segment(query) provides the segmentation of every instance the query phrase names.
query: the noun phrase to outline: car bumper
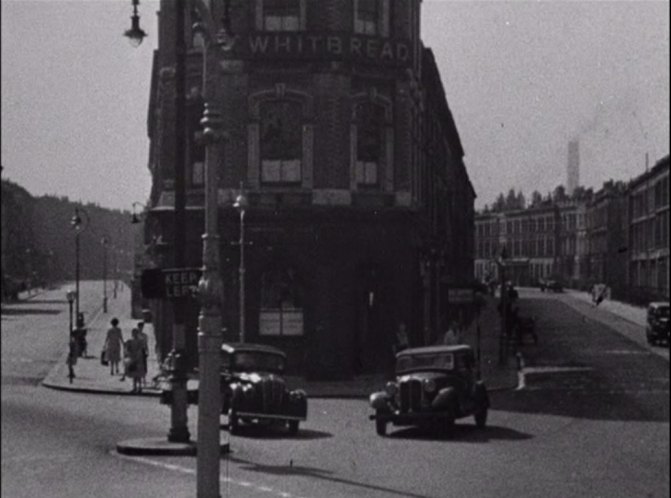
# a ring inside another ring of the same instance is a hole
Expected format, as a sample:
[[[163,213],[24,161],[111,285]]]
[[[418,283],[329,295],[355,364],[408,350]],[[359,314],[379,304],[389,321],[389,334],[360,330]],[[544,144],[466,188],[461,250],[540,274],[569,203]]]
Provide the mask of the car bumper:
[[[369,416],[370,420],[379,420],[387,422],[390,422],[395,425],[410,425],[427,422],[436,421],[441,421],[449,418],[450,416],[449,412],[439,411],[434,412],[408,412],[404,413],[396,412],[373,414]]]
[[[286,414],[268,414],[256,412],[249,412],[239,411],[235,413],[236,417],[253,419],[260,420],[290,420],[305,421],[307,416],[301,416]]]
[[[657,340],[669,340],[670,332],[668,329],[650,328],[652,329],[648,329],[648,336]]]

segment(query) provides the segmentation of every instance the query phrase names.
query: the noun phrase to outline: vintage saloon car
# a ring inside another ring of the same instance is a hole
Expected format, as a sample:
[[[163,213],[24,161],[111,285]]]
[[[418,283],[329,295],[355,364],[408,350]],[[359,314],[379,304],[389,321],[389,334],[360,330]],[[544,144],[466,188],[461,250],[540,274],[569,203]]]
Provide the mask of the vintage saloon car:
[[[669,342],[669,338],[671,327],[669,320],[669,313],[670,307],[669,302],[653,302],[648,305],[646,322],[646,339],[649,344],[654,344],[660,342]]]
[[[456,419],[474,415],[476,424],[480,429],[486,425],[489,402],[485,384],[476,378],[474,354],[469,345],[454,345],[452,346],[431,346],[404,350],[396,354],[396,380],[388,382],[384,391],[373,393],[370,397],[370,405],[376,412],[369,417],[376,422],[376,430],[379,435],[385,435],[388,422],[396,426],[411,425],[424,425],[441,428],[446,431],[452,428]]]
[[[290,433],[295,435],[298,431],[300,422],[306,420],[307,412],[307,397],[304,391],[287,389],[283,376],[286,363],[286,355],[280,350],[270,346],[246,343],[224,343],[222,347],[221,381],[222,399],[222,413],[228,414],[229,431],[234,434],[239,430],[240,422],[287,425]]]

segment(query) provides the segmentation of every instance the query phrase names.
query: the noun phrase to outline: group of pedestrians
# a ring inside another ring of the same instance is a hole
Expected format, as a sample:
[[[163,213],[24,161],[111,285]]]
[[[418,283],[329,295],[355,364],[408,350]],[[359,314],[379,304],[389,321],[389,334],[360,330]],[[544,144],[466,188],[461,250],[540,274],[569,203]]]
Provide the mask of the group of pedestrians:
[[[123,370],[120,381],[125,381],[126,377],[132,378],[133,384],[132,393],[140,393],[146,385],[148,350],[148,336],[143,330],[144,322],[140,321],[132,330],[130,339],[124,341],[118,318],[113,318],[110,322],[111,326],[108,330],[103,348],[102,356],[105,360],[104,364],[109,364],[111,375],[119,374],[119,364],[123,364]]]
[[[449,325],[446,331],[438,337],[436,344],[439,345],[454,345],[463,344],[463,331],[464,327],[455,320],[452,320]],[[399,352],[410,347],[407,329],[405,322],[401,322],[396,332],[396,336],[392,346],[392,351],[394,355]]]

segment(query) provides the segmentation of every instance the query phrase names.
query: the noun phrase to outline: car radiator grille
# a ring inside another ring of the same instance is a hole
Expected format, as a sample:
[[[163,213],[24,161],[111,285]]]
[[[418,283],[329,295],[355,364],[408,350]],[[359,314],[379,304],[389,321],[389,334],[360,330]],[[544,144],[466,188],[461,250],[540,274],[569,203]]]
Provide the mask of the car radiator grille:
[[[266,412],[271,413],[278,412],[281,408],[285,386],[283,381],[276,377],[272,376],[263,380],[261,384],[261,389],[263,409]]]
[[[418,380],[411,379],[403,382],[400,385],[400,406],[401,412],[420,411],[422,402],[422,383]]]

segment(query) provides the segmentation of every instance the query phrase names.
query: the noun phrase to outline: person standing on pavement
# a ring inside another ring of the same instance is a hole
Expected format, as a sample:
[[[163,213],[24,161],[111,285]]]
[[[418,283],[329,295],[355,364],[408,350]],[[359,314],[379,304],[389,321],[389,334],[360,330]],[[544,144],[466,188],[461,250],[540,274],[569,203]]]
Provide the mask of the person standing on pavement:
[[[445,345],[455,345],[460,343],[460,337],[459,329],[458,325],[456,321],[451,321],[449,326],[443,337],[442,344]]]
[[[116,317],[110,321],[111,327],[108,329],[104,347],[105,354],[110,366],[110,375],[119,374],[119,365],[121,358],[122,349],[124,344],[121,330],[118,326],[119,322]]]
[[[125,376],[131,377],[133,380],[133,387],[131,392],[136,393],[142,393],[142,379],[146,374],[144,366],[144,359],[143,355],[144,349],[144,341],[139,336],[139,329],[135,328],[132,331],[132,338],[126,341],[125,345],[127,357],[126,356],[125,363],[126,369]]]
[[[74,365],[76,365],[78,356],[79,356],[78,345],[74,334],[70,335],[68,355],[66,361],[68,368],[68,377],[71,384],[75,376],[74,369]]]
[[[398,329],[396,333],[395,341],[392,348],[394,355],[399,352],[409,347],[409,343],[406,326],[405,322],[400,322]]]
[[[139,339],[143,342],[143,355],[142,353],[143,361],[144,375],[141,380],[141,384],[146,387],[146,374],[147,370],[148,350],[148,338],[147,334],[143,331],[144,325],[144,321],[137,322],[138,335]]]

